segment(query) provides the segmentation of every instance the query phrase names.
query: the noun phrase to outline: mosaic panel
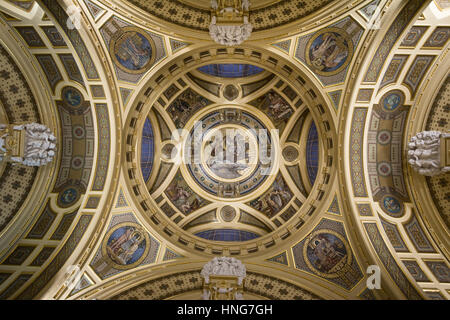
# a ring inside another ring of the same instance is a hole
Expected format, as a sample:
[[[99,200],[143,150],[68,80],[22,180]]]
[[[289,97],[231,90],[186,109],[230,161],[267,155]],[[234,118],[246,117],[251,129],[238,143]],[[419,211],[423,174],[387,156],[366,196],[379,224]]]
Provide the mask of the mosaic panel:
[[[53,223],[57,215],[57,214],[52,211],[49,204],[48,202],[44,210],[39,217],[35,224],[32,228],[28,234],[26,238],[29,239],[42,239],[48,231]]]
[[[170,38],[170,44],[172,52],[174,53],[189,45],[188,43],[178,40]]]
[[[143,74],[149,70],[154,64],[166,56],[163,38],[160,36],[146,31],[130,24],[116,17],[113,17],[101,27],[100,31],[111,56],[118,79],[124,81],[132,83],[136,83],[142,78]]]
[[[413,216],[411,220],[405,225],[405,229],[409,237],[413,243],[418,252],[425,253],[434,253],[436,252],[425,233],[415,216]]]
[[[363,275],[350,246],[342,223],[333,220],[323,219],[308,236],[293,247],[292,250],[294,257],[295,267],[313,274],[332,282],[349,290],[355,286],[363,277]]]
[[[429,28],[426,26],[413,26],[404,38],[402,44],[401,42],[401,47],[408,47],[413,48],[416,46],[427,30]]]
[[[21,274],[0,294],[0,300],[5,300],[9,298],[32,277],[32,274]]]
[[[403,201],[409,200],[404,181],[402,166],[402,146],[404,130],[409,110],[409,106],[404,106],[404,101],[405,97],[402,91],[394,90],[387,93],[380,99],[380,103],[374,106],[369,126],[368,139],[367,137],[368,159],[367,164],[371,189],[373,194],[373,199],[379,202],[381,209],[387,214],[393,217],[400,217],[404,215],[404,208]]]
[[[373,216],[373,214],[372,209],[370,204],[357,204],[358,209],[360,216],[366,217],[367,216]]]
[[[388,222],[383,219],[380,219],[383,227],[388,238],[391,244],[397,253],[398,252],[409,252],[409,251],[400,234],[398,229],[396,225]]]
[[[163,261],[167,261],[179,259],[184,257],[183,256],[175,252],[174,251],[167,248],[166,248],[163,259]]]
[[[273,46],[281,50],[286,53],[289,53],[292,41],[290,39],[288,40],[287,40],[272,44],[272,46]]]
[[[415,281],[420,282],[430,282],[430,281],[417,262],[412,260],[402,260],[403,263],[415,280]]]
[[[99,78],[97,70],[89,52],[80,35],[77,29],[69,29],[67,22],[69,18],[67,14],[57,1],[51,0],[43,0],[42,2],[48,9],[53,15],[70,40],[80,59],[84,67],[88,79],[97,79]]]
[[[352,182],[354,194],[357,197],[367,197],[367,193],[366,189],[363,165],[363,148],[364,128],[367,115],[367,108],[355,108],[353,115],[351,133],[351,138],[350,157],[351,161],[350,166],[351,170]]]
[[[393,280],[403,293],[408,300],[421,300],[423,299],[413,286],[411,284],[401,270],[396,261],[390,252],[383,239],[377,227],[376,223],[364,223],[364,226],[367,232],[369,238],[377,254],[381,261]]]
[[[405,65],[405,63],[408,59],[409,55],[395,55],[392,59],[390,64],[384,75],[384,76],[380,85],[380,90],[384,87],[392,83],[396,83],[400,74],[402,71]]]
[[[283,253],[277,255],[271,258],[267,259],[267,261],[273,262],[287,266],[289,265],[288,261],[287,252],[283,252]]]
[[[364,29],[355,21],[350,16],[340,21],[313,34],[307,35],[299,38],[295,55],[297,59],[306,64],[318,77],[324,85],[336,84],[344,81],[355,50],[357,48],[359,41]]]
[[[53,247],[44,247],[36,257],[31,263],[30,266],[35,266],[39,267],[43,265],[51,255],[54,251],[57,248]]]
[[[435,58],[435,56],[426,55],[418,55],[415,59],[410,68],[404,80],[404,84],[410,89],[413,99],[421,82]]]
[[[387,58],[398,39],[401,35],[409,23],[411,21],[423,4],[423,1],[419,0],[411,0],[404,7],[398,16],[394,19],[383,40],[378,48],[370,65],[366,74],[364,81],[367,82],[376,82],[379,76],[385,62]]]
[[[31,284],[16,298],[22,300],[30,300],[34,298],[50,281],[53,277],[62,267],[78,245],[88,226],[92,218],[92,215],[82,215],[78,221],[72,233],[58,253],[52,261],[39,276],[35,278]]]
[[[39,63],[44,73],[53,92],[54,93],[55,93],[55,89],[57,84],[61,81],[63,80],[62,76],[53,58],[50,54],[38,54],[40,55],[35,55],[35,56]]]
[[[450,36],[450,27],[437,27],[433,32],[432,34],[425,43],[423,47],[426,48],[432,48],[439,49],[443,48],[446,44]]]
[[[79,83],[84,86],[84,83],[83,78],[76,62],[72,54],[58,54],[59,57],[63,65],[70,80],[72,80]]]
[[[44,48],[46,47],[40,36],[34,27],[28,26],[17,26],[15,28],[21,36],[25,41],[29,47],[34,48]]]
[[[110,123],[107,105],[105,104],[95,104],[95,109],[97,116],[98,140],[97,165],[96,163],[95,177],[92,188],[93,191],[102,191],[104,188],[108,171],[110,153],[111,141],[110,137],[111,133]]]
[[[67,45],[64,39],[61,35],[56,27],[52,26],[41,26],[41,28],[44,32],[51,43],[54,47],[67,47]]]
[[[2,262],[2,265],[22,265],[24,262],[34,250],[37,247],[34,245],[21,245],[17,247],[16,247],[12,253]]]
[[[101,247],[99,248],[90,265],[99,276],[100,278],[105,279],[121,272],[135,268],[139,266],[154,263],[160,248],[160,243],[149,234],[139,223],[131,212],[113,216],[107,230],[105,237],[103,238]]]
[[[444,283],[450,283],[450,270],[446,263],[443,261],[424,261],[425,263],[436,278],[439,282]]]

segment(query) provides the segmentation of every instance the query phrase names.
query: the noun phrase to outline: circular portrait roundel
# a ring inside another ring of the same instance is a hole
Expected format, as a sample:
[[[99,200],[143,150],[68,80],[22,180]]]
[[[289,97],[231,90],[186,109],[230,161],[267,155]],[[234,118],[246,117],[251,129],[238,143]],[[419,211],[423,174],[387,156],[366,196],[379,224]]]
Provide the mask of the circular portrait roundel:
[[[314,72],[320,75],[329,76],[337,74],[347,67],[351,61],[354,50],[352,39],[343,29],[335,28],[324,28],[311,37],[306,48],[306,60],[308,65],[312,68]]]
[[[323,229],[314,232],[306,239],[303,250],[303,256],[306,263],[311,270],[322,277],[329,278],[334,278],[339,277],[340,271],[342,269],[346,266],[351,264],[352,260],[352,256],[350,246],[346,239],[340,234],[332,230]]]
[[[404,207],[402,202],[398,200],[395,196],[391,195],[387,195],[382,198],[381,202],[381,206],[384,212],[385,212],[390,216],[397,218],[403,216]]]
[[[405,98],[403,92],[398,90],[393,90],[384,95],[381,99],[381,104],[383,111],[388,112],[392,112],[396,111],[399,107],[403,105],[404,103]]]
[[[116,33],[111,40],[110,45],[110,54],[116,66],[127,73],[136,74],[144,73],[154,62],[156,57],[156,49],[155,44],[151,37],[143,30],[135,27],[125,27]]]
[[[69,87],[65,87],[62,91],[62,98],[64,103],[70,108],[76,109],[79,108],[84,101],[84,99],[80,91],[77,89],[73,87],[67,86]]]
[[[147,232],[138,224],[128,222],[126,223],[122,223],[115,226],[108,232],[102,244],[102,250],[103,256],[107,256],[112,262],[116,269],[129,269],[138,266],[144,260],[148,253],[150,245],[150,240]]]
[[[59,193],[57,199],[57,203],[59,207],[63,208],[67,208],[72,206],[73,205],[80,199],[81,195],[81,191],[78,187],[69,185],[62,189]]]

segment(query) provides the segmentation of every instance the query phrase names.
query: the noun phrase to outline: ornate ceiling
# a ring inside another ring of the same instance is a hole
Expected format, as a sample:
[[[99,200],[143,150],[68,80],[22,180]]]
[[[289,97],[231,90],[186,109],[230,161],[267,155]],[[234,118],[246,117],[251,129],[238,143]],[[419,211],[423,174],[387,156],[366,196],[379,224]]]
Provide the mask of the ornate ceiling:
[[[426,130],[449,131],[449,13],[444,1],[348,1],[252,1],[250,20],[254,27],[253,37],[236,48],[216,45],[207,34],[210,21],[209,1],[120,1],[116,0],[26,1],[0,1],[0,123],[40,122],[50,127],[58,138],[57,162],[37,170],[0,162],[0,299],[193,299],[201,297],[201,267],[215,256],[235,256],[247,266],[246,299],[449,299],[450,291],[448,208],[450,188],[448,174],[426,179],[406,165],[406,142],[418,132]],[[381,290],[367,290],[367,266],[378,265],[383,273]],[[192,155],[197,138],[202,152],[197,162],[185,163],[182,158]],[[268,151],[261,152],[262,128],[272,133],[267,136]],[[124,249],[121,240],[130,235],[136,240],[133,248]],[[230,149],[233,161],[224,164],[216,160]],[[324,253],[320,244],[331,246],[334,256]],[[243,149],[233,149],[238,140],[243,140]],[[232,140],[221,136],[232,131]],[[80,11],[68,10],[70,4]]]

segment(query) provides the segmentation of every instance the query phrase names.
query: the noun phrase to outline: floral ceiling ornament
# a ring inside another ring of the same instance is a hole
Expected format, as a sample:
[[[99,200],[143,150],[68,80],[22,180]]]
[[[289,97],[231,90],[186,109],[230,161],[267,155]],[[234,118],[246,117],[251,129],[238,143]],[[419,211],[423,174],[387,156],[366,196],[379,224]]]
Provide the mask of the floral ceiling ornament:
[[[435,176],[450,171],[449,154],[450,150],[450,134],[443,133],[436,131],[425,131],[419,133],[413,137],[408,145],[408,162],[413,168],[417,172],[422,175],[429,176]]]
[[[212,15],[212,19],[210,27],[210,35],[214,41],[220,44],[228,46],[235,46],[240,44],[249,38],[252,32],[253,28],[249,21],[249,10],[250,4],[249,0],[211,0]]]

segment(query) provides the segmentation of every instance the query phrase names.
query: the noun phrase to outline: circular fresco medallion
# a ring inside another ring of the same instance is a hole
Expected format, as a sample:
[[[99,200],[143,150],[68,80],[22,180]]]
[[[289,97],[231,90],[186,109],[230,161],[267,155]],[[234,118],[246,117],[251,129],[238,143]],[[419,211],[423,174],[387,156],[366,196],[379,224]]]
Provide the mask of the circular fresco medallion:
[[[378,164],[377,169],[379,175],[385,177],[390,176],[392,172],[392,168],[390,164],[391,163],[386,162],[382,162]]]
[[[84,101],[83,97],[80,91],[77,89],[73,87],[65,87],[62,91],[62,97],[64,104],[70,108],[76,109],[79,108]]]
[[[138,224],[126,222],[128,223],[118,224],[108,231],[102,244],[102,251],[103,255],[108,257],[113,263],[114,268],[119,269],[130,269],[135,267],[142,263],[142,262],[146,257],[150,248],[150,240],[147,232]]]
[[[229,222],[233,221],[236,216],[236,210],[232,207],[230,206],[226,206],[221,209],[221,216],[224,222]]]
[[[298,151],[295,147],[291,146],[287,146],[287,147],[283,149],[283,154],[282,152],[284,159],[288,162],[293,162],[297,160],[299,156],[299,152]]]
[[[156,48],[153,39],[144,30],[134,27],[125,27],[116,32],[112,38],[110,44],[110,53],[115,65],[125,72],[133,74],[139,74],[144,72],[155,62],[156,54]]]
[[[270,175],[274,166],[275,162],[270,156],[275,157],[276,150],[272,150],[270,131],[251,113],[238,109],[224,109],[211,112],[195,123],[190,135],[191,139],[187,139],[184,148],[184,163],[193,180],[210,194],[223,198],[237,198],[245,196],[257,189]],[[260,160],[260,153],[268,156]],[[265,143],[260,139],[265,139]]]
[[[329,76],[334,75],[340,72],[348,66],[351,60],[353,53],[353,43],[351,38],[344,30],[337,28],[325,28],[312,36],[306,48],[306,59],[308,66],[312,68],[314,72],[320,75]]]
[[[84,164],[84,158],[80,156],[78,156],[73,158],[71,164],[71,168],[75,170],[79,170],[79,169],[83,168]]]
[[[73,205],[80,199],[81,195],[81,191],[75,186],[67,186],[59,192],[58,196],[57,201],[58,206],[62,208],[67,208],[72,206]]]
[[[227,85],[224,90],[223,92],[224,96],[227,100],[232,101],[236,99],[239,95],[239,90],[235,87],[237,86],[231,85]]]
[[[398,90],[395,90],[390,92],[383,96],[382,100],[381,98],[383,109],[384,111],[391,112],[395,111],[399,106],[403,105],[404,101],[404,96],[402,92]]]
[[[303,252],[304,260],[310,269],[317,274],[327,278],[335,278],[340,276],[340,272],[344,267],[351,264],[352,260],[352,256],[349,243],[347,241],[342,235],[332,230],[323,229],[312,233],[306,240],[304,245]]]
[[[72,131],[74,138],[78,139],[82,139],[85,138],[85,130],[82,126],[76,125],[75,124]]]
[[[390,131],[384,130],[379,132],[377,138],[377,142],[382,145],[386,145],[390,143],[391,142],[391,138],[392,136]]]
[[[389,215],[395,218],[401,217],[403,214],[403,204],[395,197],[391,195],[387,195],[382,198],[381,202],[381,206],[383,210],[384,211]]]

